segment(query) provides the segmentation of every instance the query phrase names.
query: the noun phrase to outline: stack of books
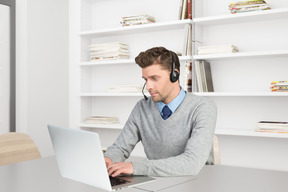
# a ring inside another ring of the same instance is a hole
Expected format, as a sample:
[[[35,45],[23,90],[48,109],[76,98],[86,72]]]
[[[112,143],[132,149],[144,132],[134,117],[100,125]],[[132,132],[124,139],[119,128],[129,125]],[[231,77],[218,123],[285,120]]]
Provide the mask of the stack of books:
[[[151,16],[147,15],[137,15],[139,16],[134,16],[122,17],[122,23],[121,21],[122,26],[127,26],[138,25],[151,23],[155,23],[155,18]]]
[[[90,53],[90,61],[106,60],[125,59],[129,59],[129,56],[128,45],[120,42],[108,42],[110,43],[106,43],[94,44],[90,45],[89,49]]]
[[[217,54],[230,53],[234,53],[239,51],[237,47],[233,45],[221,45],[217,46],[204,46],[198,47],[197,52],[198,55],[213,54]]]
[[[178,19],[180,20],[187,19],[192,19],[192,0],[180,0],[179,13]]]
[[[194,90],[191,91],[196,92],[214,92],[213,82],[212,79],[212,75],[211,70],[210,63],[206,61],[196,61],[195,64],[195,68],[194,66],[195,72],[193,76],[192,74],[192,78],[195,77],[192,80],[192,83],[195,82],[194,86]]]
[[[284,133],[288,133],[288,122],[269,121],[259,121],[257,124],[257,128],[256,126],[255,131],[260,132],[267,132]]]
[[[117,120],[119,119],[115,117],[101,116],[90,116],[92,117],[87,117],[84,121],[84,123],[91,124],[109,124],[116,123],[120,122]]]
[[[272,81],[271,84],[270,90],[273,92],[288,92],[288,81]]]
[[[230,2],[229,9],[231,12],[233,14],[245,12],[255,11],[264,10],[269,10],[271,9],[269,5],[263,0],[253,0],[249,1],[243,1],[231,3]]]

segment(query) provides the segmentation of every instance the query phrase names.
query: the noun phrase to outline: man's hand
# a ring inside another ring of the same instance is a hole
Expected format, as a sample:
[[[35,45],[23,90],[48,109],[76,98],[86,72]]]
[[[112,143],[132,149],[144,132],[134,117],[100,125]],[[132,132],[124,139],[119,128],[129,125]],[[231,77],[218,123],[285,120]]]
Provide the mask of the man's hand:
[[[105,163],[108,171],[108,168],[111,164],[112,166],[112,160],[108,157],[104,157]]]
[[[132,174],[134,173],[133,166],[131,162],[118,162],[116,163],[111,164],[107,167],[108,171],[108,174],[113,177],[116,177],[117,175],[124,174]]]

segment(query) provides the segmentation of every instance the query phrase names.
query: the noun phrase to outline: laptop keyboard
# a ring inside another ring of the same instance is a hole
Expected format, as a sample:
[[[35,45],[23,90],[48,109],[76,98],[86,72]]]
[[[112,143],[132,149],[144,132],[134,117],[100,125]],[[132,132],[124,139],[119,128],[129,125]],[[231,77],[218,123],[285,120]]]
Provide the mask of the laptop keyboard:
[[[110,182],[112,187],[113,186],[124,184],[128,182],[130,182],[122,179],[121,179],[109,176]]]

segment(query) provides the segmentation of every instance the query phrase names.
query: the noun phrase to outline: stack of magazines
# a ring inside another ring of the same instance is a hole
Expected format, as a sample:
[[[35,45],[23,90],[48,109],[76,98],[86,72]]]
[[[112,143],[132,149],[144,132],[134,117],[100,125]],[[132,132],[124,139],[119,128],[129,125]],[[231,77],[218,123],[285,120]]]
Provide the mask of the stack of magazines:
[[[90,61],[102,60],[106,60],[125,59],[129,59],[129,56],[128,45],[120,42],[108,42],[110,43],[106,43],[94,44],[90,45],[89,49],[90,53]]]
[[[233,45],[221,45],[219,46],[204,46],[198,47],[197,51],[198,55],[213,54],[230,53],[234,53],[239,51],[237,47]]]
[[[90,116],[92,117],[87,117],[84,121],[84,123],[91,124],[108,124],[117,123],[119,122],[117,118],[116,117],[100,116]]]
[[[122,17],[122,23],[121,21],[122,26],[127,26],[138,25],[151,23],[155,23],[155,18],[151,16],[147,15],[137,15],[139,16],[134,16]]]
[[[229,8],[232,14],[246,12],[254,11],[265,10],[269,10],[271,9],[269,5],[263,0],[252,0],[250,1],[242,1],[238,2],[230,3]]]
[[[288,92],[288,81],[272,81],[271,84],[270,90],[273,92]]]
[[[262,132],[269,132],[284,133],[288,133],[288,122],[269,121],[259,121],[257,124],[257,126],[255,130],[255,131]]]

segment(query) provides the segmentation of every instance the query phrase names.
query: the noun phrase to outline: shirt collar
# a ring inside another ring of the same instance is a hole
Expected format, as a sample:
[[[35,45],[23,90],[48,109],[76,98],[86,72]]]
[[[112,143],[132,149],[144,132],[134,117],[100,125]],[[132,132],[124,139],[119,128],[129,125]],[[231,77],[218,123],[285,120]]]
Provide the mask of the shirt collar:
[[[162,113],[162,109],[163,109],[165,105],[167,105],[172,112],[173,114],[180,105],[184,99],[186,95],[186,90],[185,92],[183,88],[182,90],[182,86],[180,92],[177,97],[173,99],[170,103],[166,104],[162,102],[163,101],[158,102],[158,105],[160,113]]]

